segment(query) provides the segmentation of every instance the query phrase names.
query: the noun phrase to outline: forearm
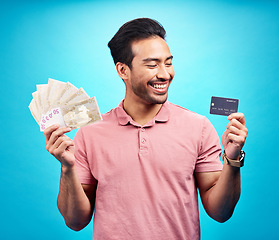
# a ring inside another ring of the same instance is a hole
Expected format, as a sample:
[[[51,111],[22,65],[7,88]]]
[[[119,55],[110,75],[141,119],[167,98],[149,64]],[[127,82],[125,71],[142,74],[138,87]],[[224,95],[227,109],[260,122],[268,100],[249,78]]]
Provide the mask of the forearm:
[[[241,150],[245,142],[247,136],[248,130],[246,126],[244,115],[241,113],[233,113],[227,117],[230,122],[229,122],[225,131],[222,137],[222,142],[224,149],[224,164],[223,170],[220,172],[197,173],[197,181],[201,196],[202,201],[206,211],[212,218],[220,222],[224,222],[230,218],[239,199],[241,190],[240,167],[243,165],[244,155]]]
[[[90,222],[92,215],[92,208],[89,200],[85,193],[79,180],[76,172],[74,166],[70,168],[62,167],[61,170],[60,188],[58,197],[57,201],[58,207],[60,212],[64,218],[66,225],[72,229],[77,231],[83,228]]]
[[[219,222],[223,222],[229,219],[233,213],[235,207],[239,199],[241,190],[240,168],[233,167],[225,163],[222,171],[220,176],[218,180],[214,186],[208,190],[205,199],[205,206],[206,210],[211,217]]]

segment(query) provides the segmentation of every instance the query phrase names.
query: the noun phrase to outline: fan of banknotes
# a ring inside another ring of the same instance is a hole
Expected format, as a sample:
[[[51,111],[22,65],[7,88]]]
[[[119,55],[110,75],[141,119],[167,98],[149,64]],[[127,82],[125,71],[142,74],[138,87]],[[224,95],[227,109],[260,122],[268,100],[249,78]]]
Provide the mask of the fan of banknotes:
[[[49,79],[47,84],[43,84],[37,85],[37,91],[32,94],[33,98],[29,106],[32,115],[40,127],[40,131],[44,131],[48,127],[54,124],[59,124],[60,127],[70,127],[73,129],[81,127],[92,123],[102,119],[100,111],[95,97],[89,97],[85,91],[81,88],[79,89],[72,84],[68,82],[67,83],[52,79]]]

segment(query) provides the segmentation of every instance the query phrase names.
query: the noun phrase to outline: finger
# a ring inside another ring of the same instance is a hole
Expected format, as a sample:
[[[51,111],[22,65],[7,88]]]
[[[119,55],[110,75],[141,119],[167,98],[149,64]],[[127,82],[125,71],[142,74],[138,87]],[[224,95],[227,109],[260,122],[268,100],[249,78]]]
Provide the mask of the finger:
[[[228,133],[228,140],[232,142],[241,146],[243,146],[245,142],[245,137],[242,135],[237,135],[232,133]]]
[[[52,151],[52,154],[57,158],[61,159],[63,156],[63,155],[67,149],[68,148],[71,146],[75,146],[74,145],[73,141],[69,139],[69,140],[62,141],[60,145]]]
[[[242,135],[242,133],[243,135],[242,130],[239,130],[241,129],[234,127],[236,126],[231,126],[226,130],[228,130],[228,134],[231,133],[237,135]]]
[[[62,136],[66,133],[71,131],[71,128],[59,128],[61,129],[57,129],[56,131],[53,131],[47,143],[47,147],[46,145],[47,149],[48,149],[53,145],[58,138]]]
[[[232,119],[227,125],[227,129],[231,127],[232,126],[236,127],[237,128],[246,132],[248,132],[248,130],[245,125],[240,122],[240,121],[236,119]]]
[[[71,139],[65,135],[61,135],[63,136],[58,137],[54,143],[49,147],[48,151],[52,154],[53,154],[54,150],[58,148],[59,148],[60,145],[65,141],[71,141]]]
[[[246,127],[245,117],[243,113],[242,113],[236,112],[238,113],[233,113],[229,115],[227,119],[229,120],[236,119]]]
[[[62,153],[66,150],[68,150],[66,149],[72,146],[74,146],[74,144],[72,140],[70,138],[69,140],[63,141],[59,146],[57,149],[57,151],[61,152]]]
[[[46,142],[46,143],[48,142],[51,135],[53,131],[57,130],[59,127],[59,125],[57,124],[53,124],[55,125],[52,125],[44,130],[44,134]]]
[[[247,135],[248,134],[244,131],[242,130],[238,130],[240,129],[233,127],[235,126],[231,126],[228,130],[228,134],[227,132],[228,136],[230,134],[236,135],[234,136],[238,136],[241,138],[238,140],[245,142]],[[233,140],[231,139],[229,138],[229,140]]]

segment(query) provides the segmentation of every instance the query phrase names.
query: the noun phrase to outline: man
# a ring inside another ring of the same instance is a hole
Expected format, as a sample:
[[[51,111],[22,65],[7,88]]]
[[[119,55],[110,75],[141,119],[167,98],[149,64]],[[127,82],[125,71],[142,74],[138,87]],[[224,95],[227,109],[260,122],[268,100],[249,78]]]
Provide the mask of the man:
[[[116,108],[103,115],[103,121],[79,129],[73,141],[64,135],[72,129],[52,126],[45,130],[46,149],[62,163],[60,189],[58,199],[58,207],[70,229],[80,230],[90,222],[94,210],[94,222],[93,239],[200,239],[197,187],[199,190],[203,205],[209,216],[222,223],[230,218],[240,195],[240,168],[243,156],[242,150],[248,131],[245,124],[244,115],[240,113],[231,114],[228,118],[229,122],[222,138],[225,159],[223,167],[220,161],[221,149],[216,131],[206,118],[168,102],[167,97],[168,88],[174,77],[174,72],[170,50],[164,39],[165,31],[159,23],[151,19],[141,18],[129,22],[123,25],[109,43],[118,74],[123,80],[126,86],[125,98]]]

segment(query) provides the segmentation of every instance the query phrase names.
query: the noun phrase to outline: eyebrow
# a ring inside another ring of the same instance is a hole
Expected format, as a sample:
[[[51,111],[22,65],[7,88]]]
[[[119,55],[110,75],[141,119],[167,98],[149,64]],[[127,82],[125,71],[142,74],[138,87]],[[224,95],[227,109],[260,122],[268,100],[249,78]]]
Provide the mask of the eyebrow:
[[[147,58],[142,60],[143,62],[147,62],[154,61],[158,62],[162,61],[158,58],[154,58],[150,57],[152,58]],[[174,58],[172,57],[174,56],[168,56],[170,57],[166,58],[166,61]]]

